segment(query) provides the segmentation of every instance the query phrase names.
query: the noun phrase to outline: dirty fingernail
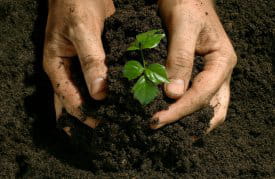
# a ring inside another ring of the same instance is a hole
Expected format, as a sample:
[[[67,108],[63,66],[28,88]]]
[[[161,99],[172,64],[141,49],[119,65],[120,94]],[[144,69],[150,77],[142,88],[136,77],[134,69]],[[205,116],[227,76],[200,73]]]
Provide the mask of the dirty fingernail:
[[[150,128],[153,129],[158,129],[163,126],[160,121],[159,118],[154,118],[150,120]]]
[[[152,118],[149,123],[151,124],[149,125],[158,125],[159,123],[159,119],[157,118]]]

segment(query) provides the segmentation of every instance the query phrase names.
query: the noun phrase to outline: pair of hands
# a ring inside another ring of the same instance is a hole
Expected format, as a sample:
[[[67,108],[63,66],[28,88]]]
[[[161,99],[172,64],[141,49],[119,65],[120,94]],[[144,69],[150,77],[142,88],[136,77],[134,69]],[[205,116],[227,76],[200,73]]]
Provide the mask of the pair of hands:
[[[167,124],[174,122],[183,117],[192,113],[206,105],[210,105],[214,107],[214,115],[210,122],[209,132],[225,120],[230,98],[230,80],[232,71],[237,62],[237,58],[231,43],[225,32],[215,11],[212,0],[159,0],[158,5],[161,17],[168,31],[168,38],[169,44],[168,49],[167,66],[168,76],[171,82],[164,87],[167,96],[177,101],[167,109],[156,113],[152,118],[153,121],[150,127],[153,129],[157,129]],[[44,69],[49,77],[55,92],[54,97],[56,116],[57,120],[61,115],[63,109],[73,116],[77,118],[90,127],[94,128],[99,124],[97,120],[83,114],[80,107],[83,103],[83,99],[77,87],[71,79],[70,65],[72,57],[78,55],[85,80],[87,84],[90,95],[96,100],[103,100],[106,96],[107,83],[106,85],[107,68],[105,64],[105,55],[101,39],[101,35],[105,19],[113,14],[115,10],[112,0],[82,0],[81,2],[77,0],[61,0],[57,1],[49,0],[49,10],[44,49],[44,56],[43,63]],[[205,61],[204,69],[195,78],[191,87],[192,88],[188,88],[191,76],[195,54],[203,56]]]

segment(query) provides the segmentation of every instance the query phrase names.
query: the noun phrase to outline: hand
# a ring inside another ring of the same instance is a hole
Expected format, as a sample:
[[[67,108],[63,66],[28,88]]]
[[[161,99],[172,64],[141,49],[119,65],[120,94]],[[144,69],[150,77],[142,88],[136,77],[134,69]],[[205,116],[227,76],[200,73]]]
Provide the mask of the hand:
[[[57,120],[61,115],[64,108],[68,113],[82,121],[85,124],[93,128],[97,126],[97,121],[90,117],[85,116],[79,107],[84,103],[78,88],[71,79],[71,74],[70,70],[71,58],[78,55],[86,83],[91,97],[97,100],[105,99],[106,95],[106,78],[107,68],[105,64],[105,55],[101,39],[101,34],[103,29],[104,21],[107,17],[113,14],[115,10],[112,0],[84,0],[80,1],[76,0],[49,0],[49,9],[45,40],[43,62],[44,69],[49,77],[55,92],[54,97],[56,116]]]
[[[210,122],[210,128],[206,131],[209,132],[224,121],[225,119],[229,103],[230,93],[230,80],[232,71],[237,62],[237,58],[231,43],[223,28],[221,23],[214,9],[214,5],[211,0],[159,0],[158,4],[161,17],[168,30],[169,40],[167,63],[168,76],[171,82],[165,85],[165,91],[168,97],[178,100],[170,106],[168,110],[164,110],[157,113],[153,116],[151,128],[157,129],[167,124],[174,122],[183,117],[192,113],[209,104],[214,108],[214,115]],[[204,57],[204,69],[195,78],[190,89],[188,89],[195,53]]]

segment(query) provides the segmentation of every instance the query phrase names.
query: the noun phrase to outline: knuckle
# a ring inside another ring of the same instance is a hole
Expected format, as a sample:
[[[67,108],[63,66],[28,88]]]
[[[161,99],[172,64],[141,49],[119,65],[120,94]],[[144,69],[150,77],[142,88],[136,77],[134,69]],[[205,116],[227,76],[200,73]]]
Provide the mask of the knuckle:
[[[191,52],[187,50],[179,49],[181,50],[177,50],[177,52],[169,58],[171,59],[169,60],[168,61],[168,67],[171,67],[176,66],[178,68],[183,68],[192,69],[193,63],[192,65],[192,60],[194,56],[194,53]]]
[[[48,76],[50,72],[49,63],[46,57],[44,55],[42,65],[44,71]]]
[[[106,58],[105,54],[97,54],[95,55],[88,55],[82,58],[82,68],[83,66],[84,70],[87,70],[93,68],[106,68],[105,65],[105,58]]]
[[[82,23],[82,19],[78,18],[73,18],[71,24],[71,28],[75,29],[84,30],[85,30],[87,25],[83,22]]]
[[[63,31],[61,31],[58,29],[52,29],[51,31],[47,31],[45,35],[45,41],[44,45],[45,45],[44,49],[50,50],[55,49],[59,46],[58,45],[63,43],[65,41],[63,40],[66,35],[65,35]]]
[[[101,32],[102,23],[98,22],[99,21],[91,17],[85,15],[83,16],[78,16],[71,19],[69,21],[67,27],[68,25],[68,34],[70,39],[73,40],[78,40],[80,35],[79,34],[85,35],[84,34],[90,33],[91,28],[93,29],[92,31],[98,34],[102,33]]]
[[[231,55],[230,59],[231,63],[232,70],[237,64],[237,56],[235,52],[234,51]]]
[[[226,56],[227,62],[227,66],[231,69],[232,69],[236,66],[237,62],[237,55],[231,43],[230,42],[225,46],[225,50],[223,50],[224,56],[225,58]]]
[[[85,34],[86,30],[87,29],[85,24],[79,20],[72,19],[68,25],[68,29],[67,30],[68,34],[68,38],[72,41],[77,41],[79,37],[78,38],[78,34]]]
[[[226,56],[228,56],[224,59],[226,59],[225,64],[228,69],[233,70],[234,66],[235,67],[237,63],[237,56],[235,52],[230,52],[229,54],[228,52]]]
[[[50,57],[51,56],[56,56],[58,54],[59,44],[58,40],[55,39],[57,38],[50,40],[49,39],[45,42],[43,52],[43,58],[46,59]]]
[[[182,49],[179,49],[177,52],[177,56],[179,57],[183,57],[178,59],[180,59],[189,60],[187,59],[193,58],[194,53],[190,51]]]
[[[231,71],[232,71],[235,66],[236,66],[237,62],[237,56],[235,52],[233,51],[227,52],[229,51],[224,51],[219,53],[220,58],[217,58],[217,59],[213,61],[219,68],[225,69]]]
[[[47,75],[49,75],[53,69],[52,68],[51,62],[52,64],[51,58],[55,56],[56,56],[57,52],[57,45],[55,44],[49,43],[45,43],[44,48],[43,54],[43,58],[42,65],[43,69]]]
[[[95,63],[99,63],[100,64],[104,63],[105,59],[106,59],[106,55],[103,53],[98,53],[100,54],[95,54],[93,57],[93,62]]]

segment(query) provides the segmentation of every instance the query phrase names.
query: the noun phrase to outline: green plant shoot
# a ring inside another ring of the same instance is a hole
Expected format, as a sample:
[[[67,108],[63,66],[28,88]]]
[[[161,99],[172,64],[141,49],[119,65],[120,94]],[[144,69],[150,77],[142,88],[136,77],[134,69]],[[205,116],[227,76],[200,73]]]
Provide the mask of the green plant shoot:
[[[151,30],[137,35],[135,40],[126,51],[136,51],[136,50],[140,51],[141,61],[131,60],[126,63],[123,70],[123,76],[129,80],[133,80],[139,78],[133,87],[132,90],[135,99],[136,99],[143,105],[149,104],[159,93],[157,85],[164,83],[169,83],[166,70],[164,66],[160,64],[154,63],[156,64],[147,64],[143,53],[143,49],[148,49],[155,48],[165,36],[165,34],[161,33],[160,34],[161,30]]]

